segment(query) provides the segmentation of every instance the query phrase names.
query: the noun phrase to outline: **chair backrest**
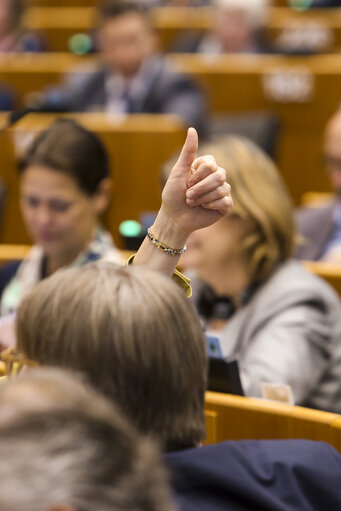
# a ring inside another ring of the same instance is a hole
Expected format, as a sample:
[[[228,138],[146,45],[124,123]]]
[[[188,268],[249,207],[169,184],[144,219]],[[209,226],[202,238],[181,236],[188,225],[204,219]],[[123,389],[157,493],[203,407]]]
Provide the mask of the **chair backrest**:
[[[16,245],[0,244],[0,267],[7,263],[13,261],[17,261],[22,259],[26,256],[29,251],[31,247],[28,245]]]
[[[307,439],[328,442],[341,452],[341,417],[336,414],[277,403],[264,400],[211,392],[206,392],[205,410],[207,429],[207,444],[230,440],[253,439]]]
[[[341,265],[334,263],[323,262],[315,261],[304,261],[303,263],[306,268],[313,273],[324,279],[334,288],[337,293],[341,296]]]
[[[3,220],[3,213],[5,204],[6,196],[6,188],[5,184],[1,179],[0,181],[0,228],[1,228]]]
[[[19,260],[23,259],[27,254],[32,246],[26,245],[14,245],[0,244],[0,266],[8,262]],[[121,253],[124,260],[128,260],[128,258],[134,253],[126,250],[120,250]]]
[[[280,127],[280,122],[277,116],[271,112],[262,111],[216,116],[212,119],[209,131],[210,136],[214,139],[220,137],[231,135],[239,135],[250,139],[258,145],[272,158],[276,160],[276,156]]]
[[[304,193],[301,197],[301,205],[307,207],[317,208],[321,207],[325,207],[326,203],[327,202],[333,199],[334,195],[333,193],[329,192],[319,192],[309,191]]]

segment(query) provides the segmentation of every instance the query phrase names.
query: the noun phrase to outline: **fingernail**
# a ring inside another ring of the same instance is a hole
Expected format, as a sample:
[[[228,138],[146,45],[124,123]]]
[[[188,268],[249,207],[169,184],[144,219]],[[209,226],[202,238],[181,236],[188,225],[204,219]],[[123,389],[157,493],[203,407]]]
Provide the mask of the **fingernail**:
[[[193,199],[195,195],[193,191],[189,190],[191,191],[187,191],[186,195],[188,199]]]

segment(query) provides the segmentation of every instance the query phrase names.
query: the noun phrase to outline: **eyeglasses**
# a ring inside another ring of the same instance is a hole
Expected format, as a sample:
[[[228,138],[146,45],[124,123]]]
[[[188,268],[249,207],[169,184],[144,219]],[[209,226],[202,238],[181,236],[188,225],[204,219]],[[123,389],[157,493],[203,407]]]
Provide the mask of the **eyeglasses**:
[[[1,368],[3,375],[10,376],[15,376],[19,373],[23,366],[28,366],[33,367],[38,365],[38,363],[34,361],[28,359],[22,354],[17,350],[12,347],[5,350],[0,353],[0,360],[5,366]]]

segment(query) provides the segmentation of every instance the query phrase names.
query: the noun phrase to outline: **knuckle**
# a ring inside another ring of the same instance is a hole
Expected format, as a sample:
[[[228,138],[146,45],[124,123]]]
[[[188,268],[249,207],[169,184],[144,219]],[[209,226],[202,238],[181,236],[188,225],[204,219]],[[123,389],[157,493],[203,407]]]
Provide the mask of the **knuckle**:
[[[223,199],[223,205],[226,212],[227,212],[231,209],[232,205],[232,199],[228,197],[225,196]]]
[[[224,187],[225,186],[221,186],[221,188],[220,186],[218,190],[219,194],[219,198],[226,198],[226,191]]]
[[[202,182],[198,182],[193,188],[194,193],[196,198],[202,194],[204,189],[204,184]]]
[[[212,155],[208,155],[206,156],[205,156],[202,162],[202,163],[205,167],[208,170],[212,173],[217,171],[217,165],[215,159]]]
[[[218,176],[221,183],[226,183],[226,173],[224,169],[220,167],[219,167],[216,172],[217,176]]]

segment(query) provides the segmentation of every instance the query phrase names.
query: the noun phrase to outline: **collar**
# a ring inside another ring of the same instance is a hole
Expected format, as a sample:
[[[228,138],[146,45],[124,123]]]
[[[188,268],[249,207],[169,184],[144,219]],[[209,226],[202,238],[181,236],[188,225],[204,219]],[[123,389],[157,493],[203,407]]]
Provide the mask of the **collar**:
[[[121,98],[124,93],[128,93],[131,100],[133,100],[137,107],[142,104],[162,66],[162,60],[157,56],[152,56],[145,59],[136,74],[129,80],[126,79],[117,73],[107,73],[105,80],[105,88],[107,97],[118,100]]]

